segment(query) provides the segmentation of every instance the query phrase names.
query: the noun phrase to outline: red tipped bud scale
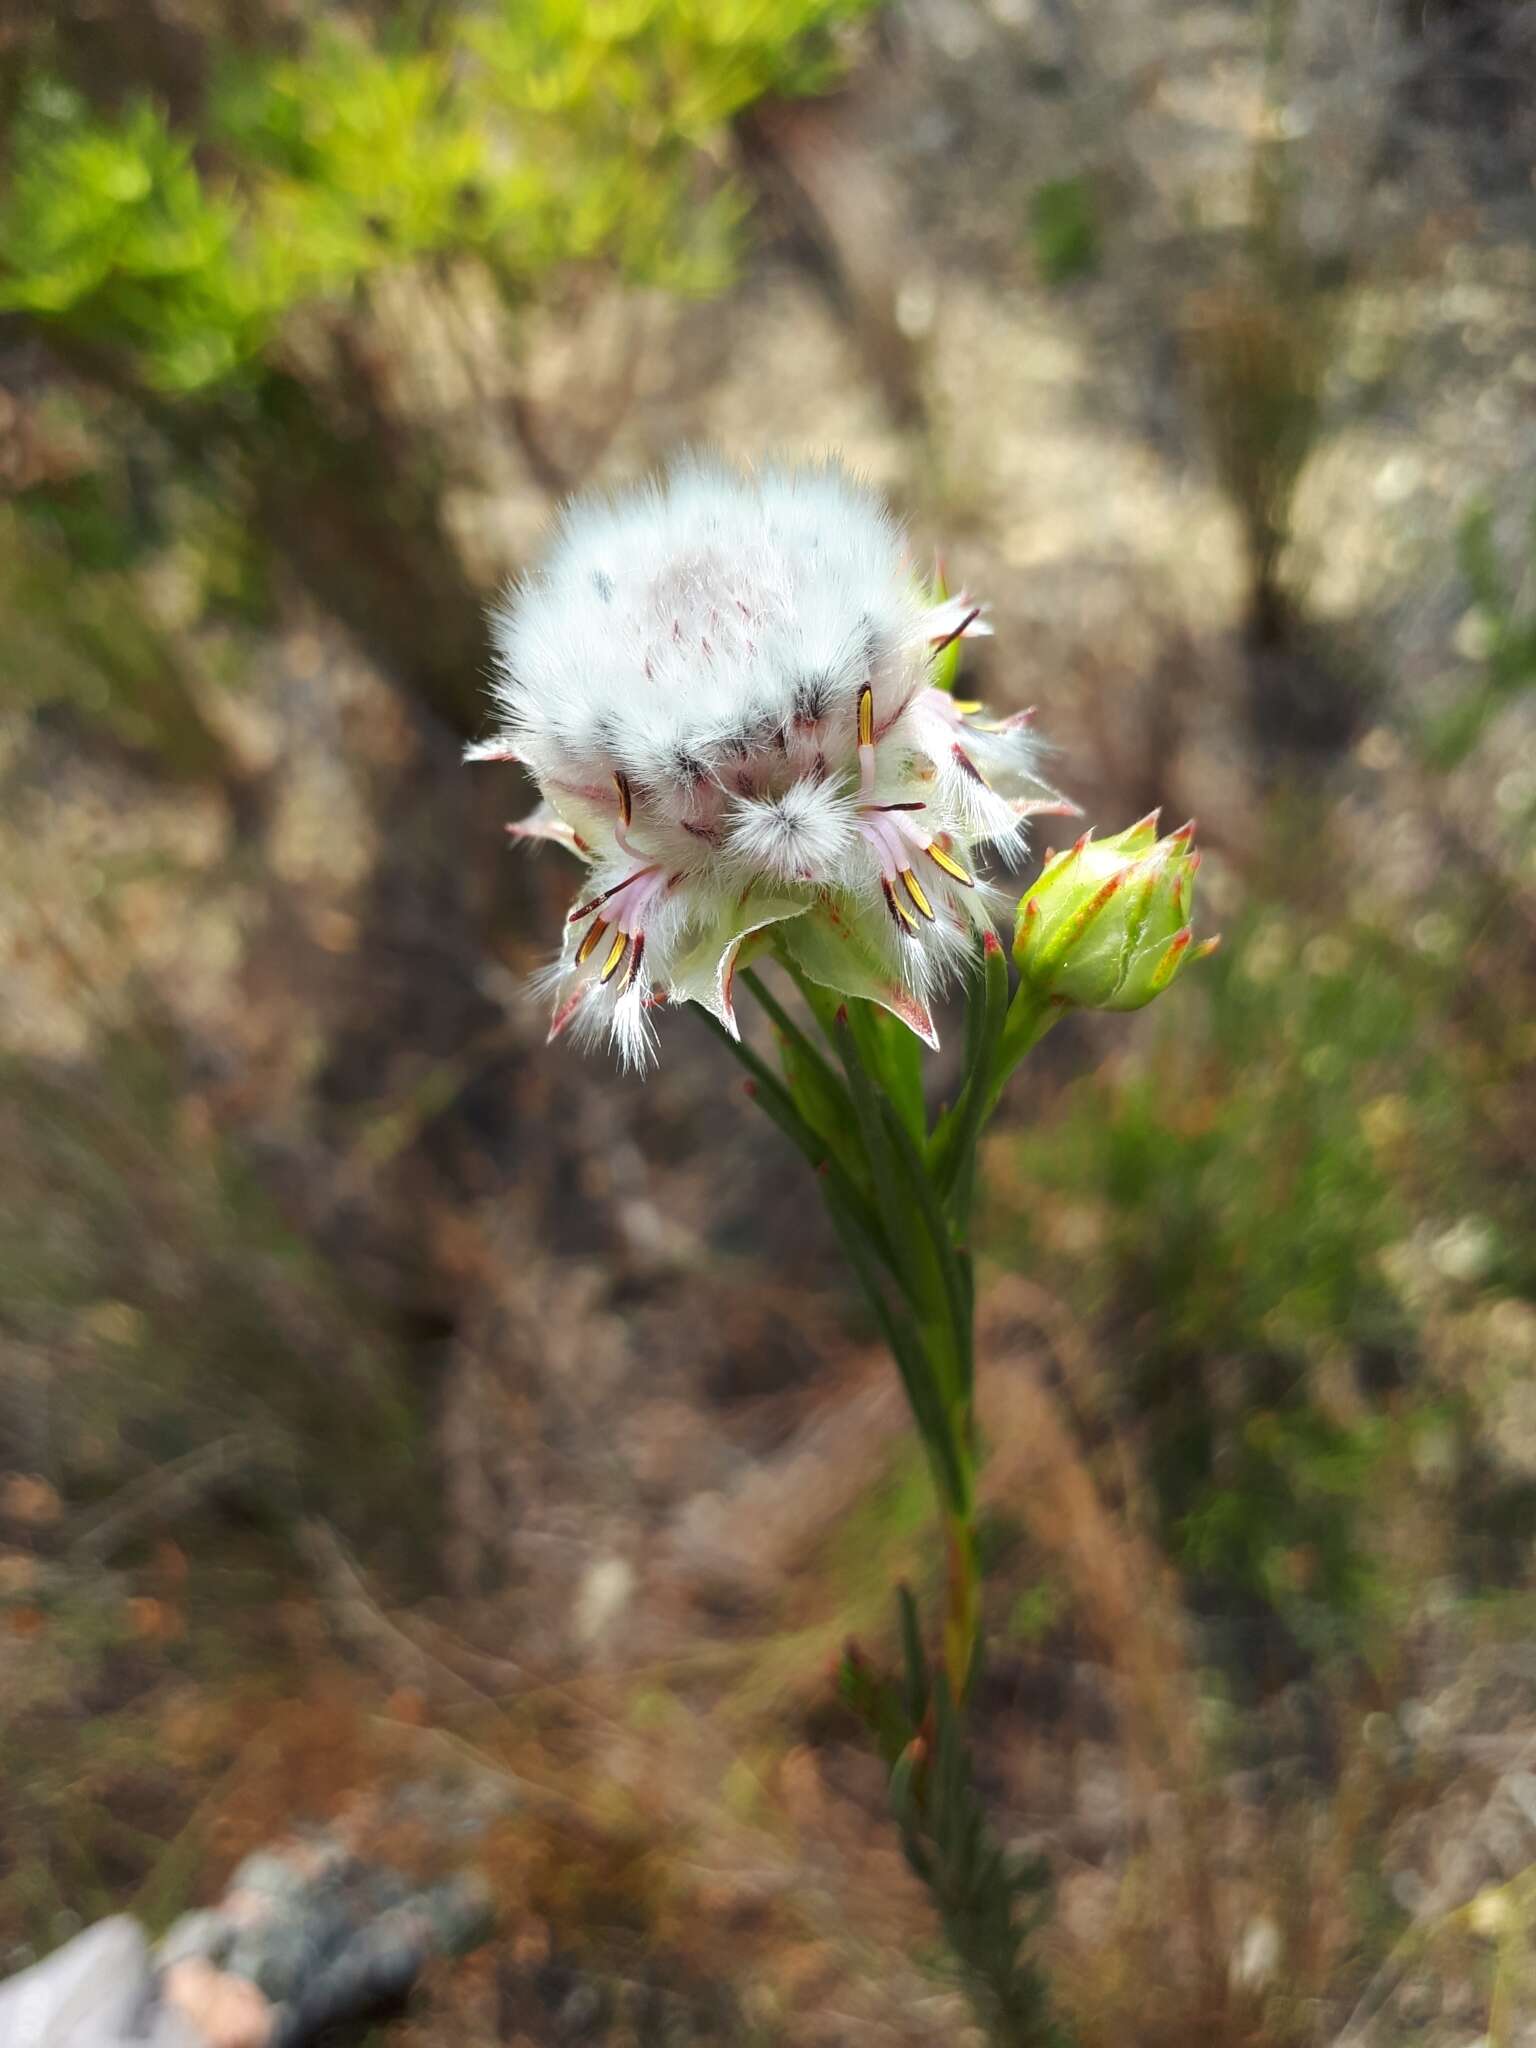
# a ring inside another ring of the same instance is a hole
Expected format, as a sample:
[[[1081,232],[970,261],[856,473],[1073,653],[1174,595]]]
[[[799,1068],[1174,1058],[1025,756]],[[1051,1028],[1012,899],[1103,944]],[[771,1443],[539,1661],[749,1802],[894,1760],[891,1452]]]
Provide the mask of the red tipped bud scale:
[[[1205,956],[1215,941],[1195,947],[1189,919],[1200,856],[1193,848],[1194,821],[1159,840],[1155,811],[1122,832],[1097,842],[1087,833],[1070,850],[1051,859],[1018,910],[1012,954],[1023,981],[1038,994],[1059,1005],[1130,1011],[1143,1006],[1169,985],[1189,959]]]
[[[1156,843],[1158,826],[1161,813],[1159,808],[1152,811],[1117,837],[1128,851],[1145,851]]]

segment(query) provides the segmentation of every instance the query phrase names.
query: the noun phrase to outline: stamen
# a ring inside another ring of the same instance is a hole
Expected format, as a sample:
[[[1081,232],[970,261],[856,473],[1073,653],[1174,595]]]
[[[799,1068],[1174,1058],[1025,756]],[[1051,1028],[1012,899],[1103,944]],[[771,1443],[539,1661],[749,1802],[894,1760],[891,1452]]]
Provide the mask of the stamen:
[[[964,635],[968,628],[980,615],[982,607],[978,605],[972,608],[952,631],[938,640],[932,643],[930,658],[935,657]]]
[[[645,937],[643,932],[637,932],[634,937],[630,960],[622,986],[627,991],[634,983],[639,973],[645,949]]]
[[[916,812],[928,808],[923,801],[904,801],[861,806],[865,810],[879,812]]]
[[[873,796],[876,782],[876,759],[874,741],[873,696],[872,685],[865,683],[859,694],[857,716],[858,750],[860,777],[860,798],[866,802]]]
[[[972,779],[983,786],[989,788],[985,777],[962,747],[956,744],[952,750],[955,759],[963,771]]]
[[[657,872],[657,865],[653,863],[628,875],[604,891],[597,897],[579,906],[568,914],[567,923],[577,923],[607,902],[614,896]]]
[[[599,977],[600,984],[606,984],[616,972],[629,944],[629,935],[619,929],[615,934],[612,947],[605,961]]]
[[[931,842],[926,850],[929,858],[953,879],[965,887],[971,888],[975,887],[974,879],[966,870],[935,842]]]
[[[584,964],[596,949],[608,927],[606,920],[598,918],[593,923],[583,938],[576,952],[575,959],[576,964]]]
[[[618,798],[622,826],[627,829],[632,821],[633,809],[631,788],[627,776],[621,771],[614,771],[613,780]]]
[[[929,921],[935,921],[935,913],[910,867],[900,870],[900,877],[907,894],[923,917]]]
[[[916,919],[896,895],[891,882],[888,878],[882,876],[882,888],[888,908],[899,929],[914,935],[918,928]]]

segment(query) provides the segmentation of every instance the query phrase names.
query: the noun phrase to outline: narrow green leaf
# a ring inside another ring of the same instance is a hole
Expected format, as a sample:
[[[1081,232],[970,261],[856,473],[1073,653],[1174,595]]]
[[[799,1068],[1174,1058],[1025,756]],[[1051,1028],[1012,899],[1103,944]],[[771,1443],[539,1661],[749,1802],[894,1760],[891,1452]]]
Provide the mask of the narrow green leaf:
[[[860,1001],[850,1006],[850,1018],[864,1058],[913,1139],[921,1145],[926,1139],[926,1110],[923,1080],[923,1045],[910,1028],[887,1011],[874,1004]]]
[[[994,935],[988,934],[970,990],[967,1021],[968,1053],[967,1073],[960,1097],[935,1134],[930,1151],[934,1179],[951,1216],[962,1229],[968,1217],[974,1177],[974,1156],[981,1129],[996,1098],[995,1083],[1008,1005],[1008,959]]]
[[[864,1192],[855,1184],[820,1134],[804,1119],[785,1085],[747,1044],[732,1037],[706,1010],[694,1005],[702,1021],[731,1052],[755,1083],[755,1100],[798,1149],[824,1182],[827,1191],[836,1191],[847,1215],[870,1243],[878,1257],[890,1265],[894,1252],[884,1236],[881,1220]]]
[[[761,1006],[779,1036],[786,1083],[797,1107],[856,1181],[861,1180],[864,1160],[854,1140],[856,1125],[855,1111],[846,1087],[827,1058],[752,969],[740,972],[738,982],[747,988]]]
[[[936,1491],[944,1507],[961,1513],[970,1491],[923,1340],[904,1313],[893,1308],[885,1292],[880,1268],[868,1239],[844,1209],[839,1189],[830,1179],[823,1184],[824,1199],[895,1362],[927,1456]]]
[[[915,1599],[909,1587],[903,1583],[897,1587],[898,1614],[903,1656],[903,1708],[914,1729],[920,1724],[927,1710],[930,1683],[927,1659],[922,1640],[920,1623]]]

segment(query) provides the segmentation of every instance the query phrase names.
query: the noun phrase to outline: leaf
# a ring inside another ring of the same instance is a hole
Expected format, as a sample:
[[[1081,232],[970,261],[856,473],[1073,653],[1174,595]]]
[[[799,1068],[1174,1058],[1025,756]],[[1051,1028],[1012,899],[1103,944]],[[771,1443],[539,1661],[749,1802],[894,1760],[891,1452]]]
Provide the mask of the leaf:
[[[864,910],[836,892],[824,890],[807,914],[785,930],[781,940],[792,960],[808,977],[842,996],[863,998],[886,1009],[933,1050],[939,1043],[932,1017],[922,1000],[902,982],[890,951],[893,942],[881,911]]]
[[[731,902],[703,904],[689,925],[689,935],[674,957],[669,990],[671,1001],[694,1001],[706,1009],[734,1038],[740,1035],[735,1019],[733,982],[745,941],[770,927],[803,917],[807,908],[804,894],[755,887]]]

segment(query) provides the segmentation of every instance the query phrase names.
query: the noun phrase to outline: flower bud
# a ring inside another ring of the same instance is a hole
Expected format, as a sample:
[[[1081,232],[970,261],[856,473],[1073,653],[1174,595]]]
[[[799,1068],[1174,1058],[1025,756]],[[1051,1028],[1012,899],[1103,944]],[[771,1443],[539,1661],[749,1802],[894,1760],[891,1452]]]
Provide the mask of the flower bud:
[[[1216,938],[1194,946],[1190,918],[1194,878],[1201,856],[1192,846],[1193,822],[1158,840],[1156,812],[1124,831],[1097,843],[1086,833],[1072,848],[1051,858],[1021,905],[1016,918],[1013,956],[1024,984],[1057,1004],[1122,1011],[1141,1008],[1169,985],[1188,959],[1204,957],[1216,948]]]

